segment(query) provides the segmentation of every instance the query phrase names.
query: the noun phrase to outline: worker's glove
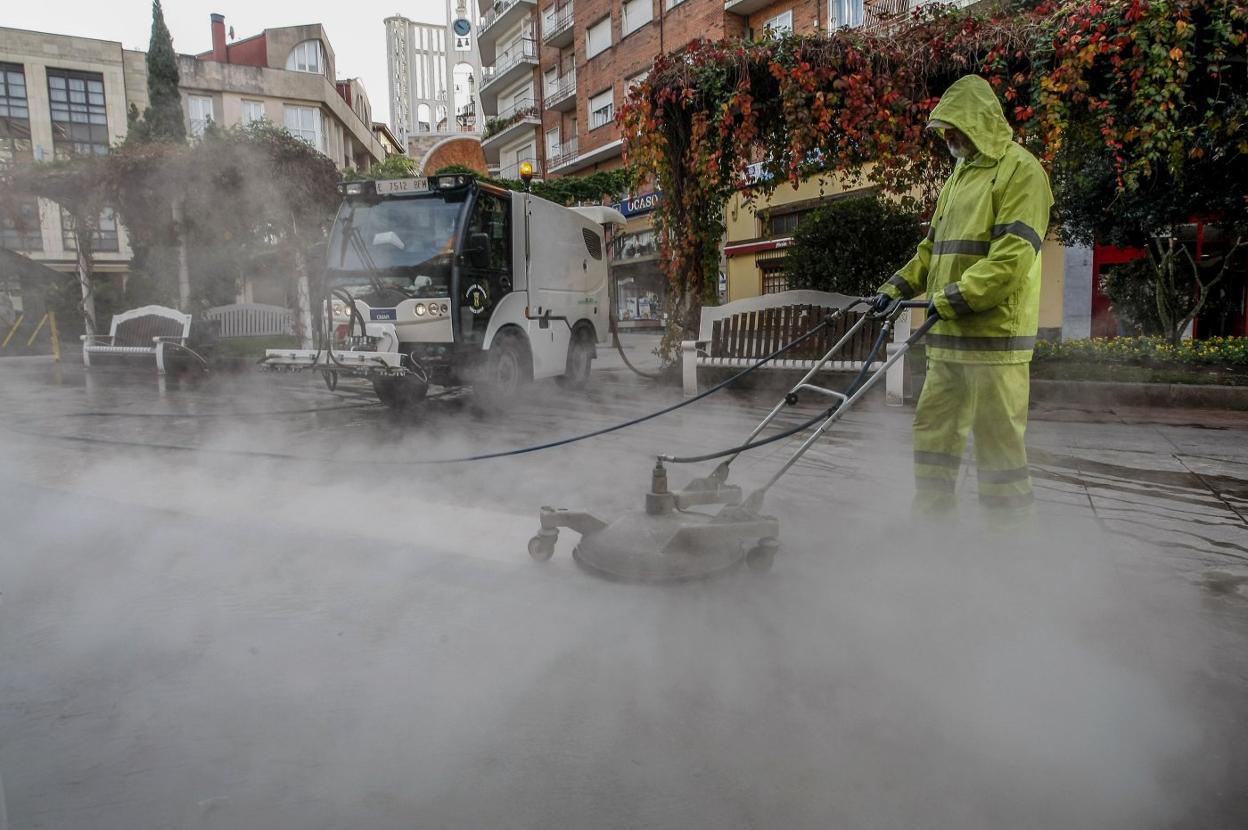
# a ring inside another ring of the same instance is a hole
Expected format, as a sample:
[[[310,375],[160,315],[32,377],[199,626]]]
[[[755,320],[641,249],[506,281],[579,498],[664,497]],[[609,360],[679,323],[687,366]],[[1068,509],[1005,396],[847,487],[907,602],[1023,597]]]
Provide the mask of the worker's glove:
[[[880,293],[875,296],[871,302],[871,308],[874,313],[883,313],[889,309],[896,300],[885,293]]]
[[[939,318],[940,316],[936,304],[934,300],[930,300],[927,305],[926,310],[927,317],[932,317]]]

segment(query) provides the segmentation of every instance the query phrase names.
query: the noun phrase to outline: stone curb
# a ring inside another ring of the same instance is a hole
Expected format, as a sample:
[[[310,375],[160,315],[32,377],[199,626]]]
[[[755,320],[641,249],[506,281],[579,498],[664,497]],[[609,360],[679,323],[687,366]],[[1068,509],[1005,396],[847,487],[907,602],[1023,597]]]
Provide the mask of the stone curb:
[[[1230,386],[1183,384],[1164,384],[1082,381],[1064,381],[1033,379],[1030,384],[1032,401],[1126,406],[1169,407],[1197,409],[1248,411],[1248,386]]]

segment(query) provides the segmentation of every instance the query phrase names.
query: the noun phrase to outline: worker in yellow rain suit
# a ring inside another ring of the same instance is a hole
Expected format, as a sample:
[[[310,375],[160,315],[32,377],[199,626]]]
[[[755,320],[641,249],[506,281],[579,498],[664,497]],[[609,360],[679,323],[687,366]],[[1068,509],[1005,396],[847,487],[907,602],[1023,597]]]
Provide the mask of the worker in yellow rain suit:
[[[954,488],[968,434],[973,433],[980,504],[1012,514],[1030,512],[1033,497],[1024,441],[1029,401],[1029,366],[1037,333],[1041,272],[1040,249],[1048,227],[1052,198],[1046,174],[1037,159],[1016,142],[991,85],[978,76],[964,76],[951,85],[931,114],[929,127],[941,131],[957,163],[939,195],[929,232],[912,259],[880,288],[874,304],[881,310],[894,301],[926,293],[930,300],[928,313],[940,316],[926,337],[927,371],[914,422],[915,509],[920,513],[939,514],[955,508]]]

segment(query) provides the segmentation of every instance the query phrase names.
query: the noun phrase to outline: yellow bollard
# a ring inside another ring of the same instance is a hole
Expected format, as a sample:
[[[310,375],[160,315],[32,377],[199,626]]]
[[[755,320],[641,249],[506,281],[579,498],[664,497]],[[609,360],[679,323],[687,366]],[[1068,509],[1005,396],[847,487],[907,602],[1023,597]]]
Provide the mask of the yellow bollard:
[[[24,319],[24,313],[19,314],[5,338],[0,344],[0,350],[6,349],[10,341],[20,326]]]
[[[35,329],[27,341],[27,348],[30,348],[33,344],[37,336],[45,324],[48,318],[48,314],[46,313],[40,320]]]
[[[47,316],[51,340],[52,351],[54,362],[60,362],[61,358],[61,354],[58,329],[54,312],[48,311]]]

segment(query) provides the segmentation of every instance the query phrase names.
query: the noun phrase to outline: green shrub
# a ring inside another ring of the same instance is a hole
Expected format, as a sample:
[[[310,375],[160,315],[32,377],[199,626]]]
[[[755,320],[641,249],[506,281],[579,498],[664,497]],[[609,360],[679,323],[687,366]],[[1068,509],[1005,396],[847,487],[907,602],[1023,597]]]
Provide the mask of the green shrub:
[[[784,265],[790,288],[837,292],[852,296],[869,295],[910,259],[923,236],[917,214],[904,210],[894,203],[873,194],[836,200],[819,208],[799,225],[785,257]]]
[[[1040,341],[1036,345],[1034,357],[1037,362],[1055,361],[1113,363],[1149,366],[1213,366],[1238,369],[1248,369],[1248,337],[1218,337],[1199,340],[1184,340],[1176,348],[1160,336],[1141,337],[1097,338],[1059,342]]]

